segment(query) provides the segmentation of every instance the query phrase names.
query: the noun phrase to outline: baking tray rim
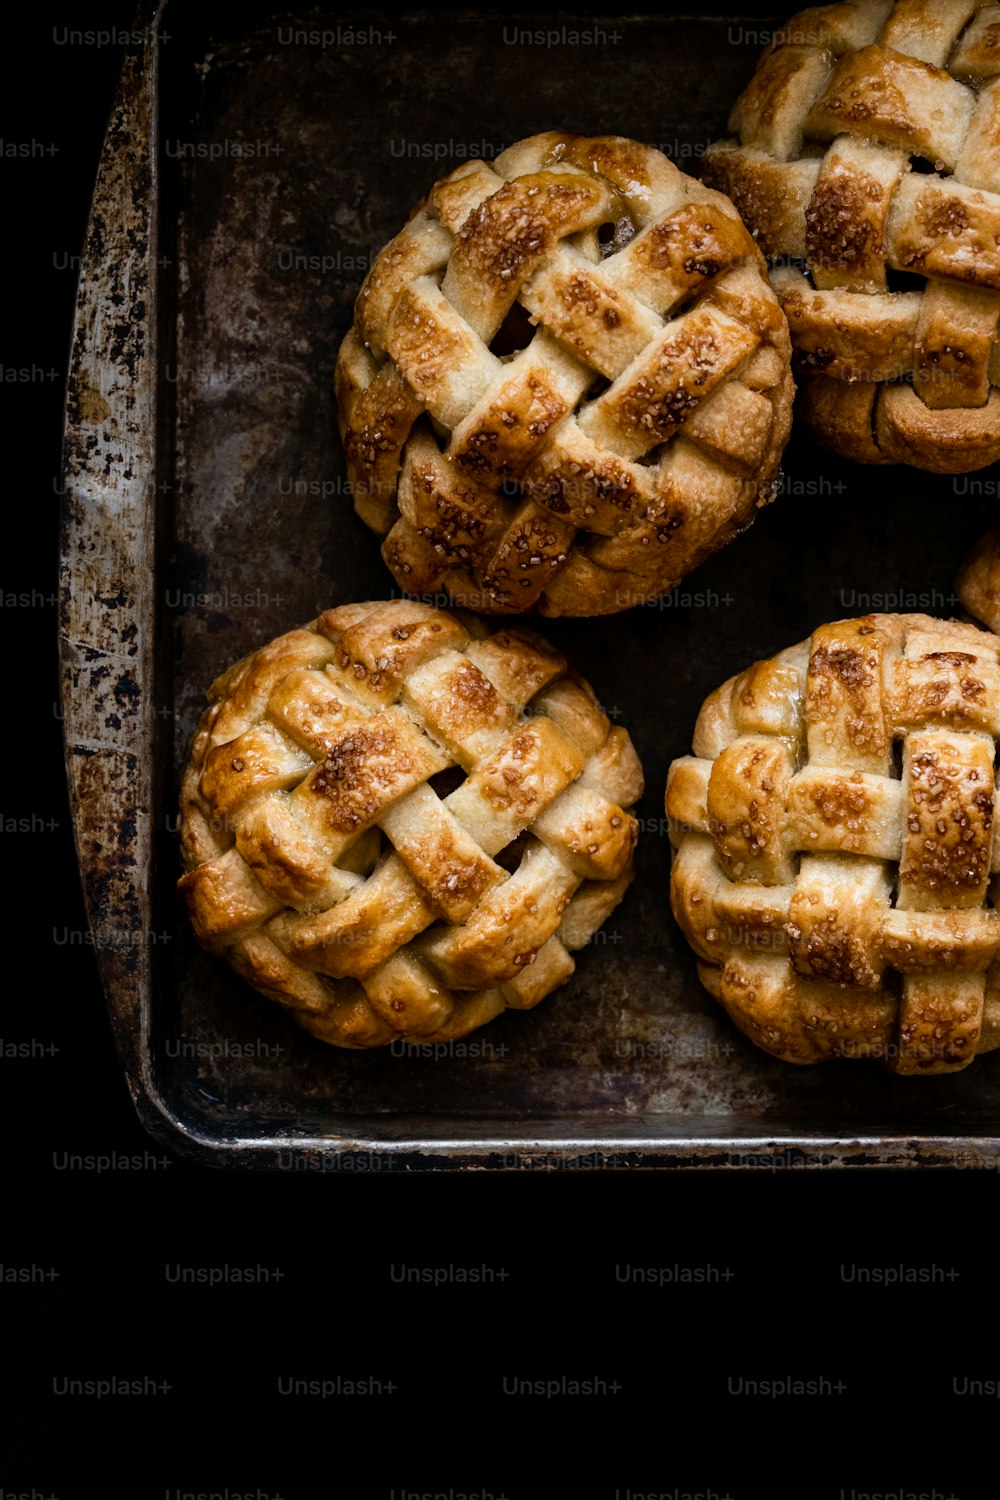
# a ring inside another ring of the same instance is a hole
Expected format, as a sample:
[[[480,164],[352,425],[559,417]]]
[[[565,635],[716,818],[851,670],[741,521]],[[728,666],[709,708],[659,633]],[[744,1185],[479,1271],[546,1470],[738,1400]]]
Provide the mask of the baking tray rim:
[[[139,586],[120,595],[124,580],[156,562],[149,545],[158,520],[156,427],[160,394],[157,381],[158,251],[159,29],[170,0],[142,0],[139,8],[143,45],[126,56],[99,167],[81,269],[67,397],[64,451],[60,626],[64,739],[75,837],[88,915],[121,1064],[139,1118],[154,1138],[186,1157],[221,1166],[280,1166],[283,1154],[305,1170],[412,1170],[462,1167],[504,1169],[793,1168],[797,1166],[1000,1167],[1000,1136],[782,1128],[726,1135],[732,1116],[575,1114],[572,1121],[533,1119],[515,1129],[508,1120],[484,1119],[480,1133],[467,1117],[409,1115],[362,1117],[348,1134],[213,1133],[183,1118],[161,1091],[153,1071],[153,974],[148,946],[126,953],[102,939],[124,920],[148,925],[152,911],[144,877],[155,857],[152,820],[159,793],[151,762],[158,740],[152,686],[156,678],[157,623],[149,591]],[[97,789],[119,810],[117,830],[132,829],[127,861],[94,852],[88,805]],[[109,741],[102,723],[105,689],[81,691],[82,665],[96,662],[133,704],[119,737]],[[114,353],[103,348],[95,330],[126,290],[129,336]],[[81,395],[101,391],[103,373],[119,395],[109,403],[104,450],[92,441],[93,412]],[[375,1128],[375,1120],[395,1122],[395,1139]],[[107,550],[94,556],[88,545],[103,533]],[[121,650],[124,620],[136,649]],[[146,286],[144,312],[136,310],[136,287]]]

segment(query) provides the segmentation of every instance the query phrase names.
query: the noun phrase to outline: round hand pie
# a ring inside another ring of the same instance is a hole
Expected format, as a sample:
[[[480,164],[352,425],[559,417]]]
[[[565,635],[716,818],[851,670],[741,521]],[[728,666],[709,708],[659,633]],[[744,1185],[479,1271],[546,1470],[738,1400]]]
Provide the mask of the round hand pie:
[[[708,697],[696,725],[693,756],[676,760],[669,772],[666,803],[675,853],[671,883],[673,912],[698,956],[701,980],[753,1042],[787,1062],[812,1063],[837,1057],[882,1059],[900,1074],[940,1073],[964,1068],[976,1054],[1000,1047],[1000,840],[994,837],[996,741],[1000,734],[1000,638],[974,627],[921,616],[872,615],[820,627],[809,641],[752,667]]]
[[[681,173],[660,152],[625,139],[548,133],[513,145],[492,163],[469,162],[438,183],[374,263],[357,300],[354,325],[341,347],[335,380],[341,429],[357,512],[384,539],[382,553],[397,582],[410,595],[445,595],[485,613],[608,614],[657,598],[753,519],[757,508],[772,498],[793,399],[788,332],[760,254],[729,201]]]
[[[626,731],[611,727],[588,686],[569,672],[565,659],[530,632],[495,632],[413,601],[344,605],[279,638],[227,671],[211,688],[212,705],[197,732],[182,786],[183,890],[198,939],[320,1038],[344,1047],[375,1047],[401,1037],[440,1042],[460,1038],[505,1009],[529,1009],[573,973],[573,956],[619,903],[629,883],[638,823],[625,809],[642,793],[642,772]]]
[[[803,374],[798,413],[817,440],[861,463],[898,462],[949,474],[977,469],[1000,459],[1000,9],[994,0],[847,0],[801,12],[778,33],[728,120],[735,138],[717,143],[705,153],[705,180],[731,196],[770,260],[782,261],[771,276],[790,324],[798,368]]]

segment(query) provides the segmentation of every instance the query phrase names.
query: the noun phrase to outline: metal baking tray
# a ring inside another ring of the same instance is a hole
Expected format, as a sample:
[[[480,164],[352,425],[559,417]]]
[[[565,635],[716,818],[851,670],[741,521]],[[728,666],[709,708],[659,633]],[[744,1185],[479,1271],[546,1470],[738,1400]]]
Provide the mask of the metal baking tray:
[[[543,626],[634,736],[647,776],[636,879],[623,905],[582,955],[574,979],[531,1013],[510,1013],[447,1052],[345,1054],[314,1040],[195,945],[175,898],[177,772],[210,681],[230,661],[335,602],[390,595],[394,583],[348,499],[332,407],[332,364],[366,266],[434,179],[455,163],[547,128],[628,134],[658,145],[687,170],[725,126],[729,103],[751,73],[769,26],[758,19],[473,14],[272,12],[249,4],[229,13],[174,2],[140,12],[141,41],[127,56],[104,150],[83,261],[68,400],[60,630],[67,762],[89,918],[123,1070],[141,1119],[157,1138],[206,1163],[308,1170],[657,1167],[980,1166],[1000,1164],[1000,1055],[985,1056],[960,1075],[907,1081],[857,1062],[801,1070],[769,1058],[738,1034],[698,983],[694,962],[669,913],[663,786],[670,759],[688,751],[697,708],[710,690],[753,660],[804,638],[819,622],[879,607],[957,613],[952,581],[960,559],[996,509],[996,476],[962,480],[846,465],[796,437],[787,455],[782,493],[751,529],[656,606],[597,621],[554,621]]]

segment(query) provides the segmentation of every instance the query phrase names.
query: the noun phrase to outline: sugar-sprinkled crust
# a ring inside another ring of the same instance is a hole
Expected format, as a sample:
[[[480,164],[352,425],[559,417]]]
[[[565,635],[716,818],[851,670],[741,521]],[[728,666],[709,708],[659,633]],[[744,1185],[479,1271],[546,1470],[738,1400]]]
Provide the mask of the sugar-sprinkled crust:
[[[772,264],[772,279],[790,323],[801,385],[799,415],[819,442],[867,464],[897,462],[945,473],[972,471],[1000,459],[1000,8],[993,0],[845,0],[801,12],[779,31],[729,117],[732,138],[715,143],[704,156],[704,179],[731,196]]]
[[[756,247],[729,201],[680,172],[659,151],[619,137],[588,138],[551,132],[516,144],[491,163],[469,162],[435,185],[408,223],[375,261],[357,299],[354,324],[341,349],[335,378],[341,429],[357,512],[384,538],[383,555],[399,584],[411,595],[441,592],[484,613],[608,614],[658,597],[749,522],[771,497],[789,427],[792,396],[788,332]]]
[[[631,878],[637,823],[628,810],[642,792],[642,771],[625,729],[611,726],[587,684],[570,672],[564,657],[531,632],[496,631],[412,601],[343,605],[270,643],[226,672],[211,688],[212,703],[196,735],[182,784],[182,890],[199,940],[322,1039],[344,1047],[376,1047],[400,1038],[457,1040],[507,1008],[529,1009],[574,972],[571,950],[583,947],[621,899]]]
[[[994,825],[997,740],[1000,736],[1000,639],[975,627],[921,616],[871,615],[820,627],[806,642],[752,667],[713,693],[704,704],[694,734],[694,753],[671,766],[665,798],[674,852],[670,894],[675,915],[698,957],[701,980],[752,1041],[788,1062],[812,1063],[834,1058],[881,1058],[898,1073],[953,1072],[1000,1044],[1000,841]]]

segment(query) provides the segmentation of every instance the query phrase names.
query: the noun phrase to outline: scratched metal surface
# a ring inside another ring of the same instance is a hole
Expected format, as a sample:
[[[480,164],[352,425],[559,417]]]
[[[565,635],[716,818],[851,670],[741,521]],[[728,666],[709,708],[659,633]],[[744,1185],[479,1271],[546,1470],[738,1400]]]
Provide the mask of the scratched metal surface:
[[[593,18],[605,41],[553,47],[509,39],[538,20],[507,15],[295,17],[246,9],[238,30],[209,11],[169,4],[171,44],[146,58],[160,85],[157,272],[162,337],[153,402],[161,433],[157,470],[158,558],[128,583],[132,603],[159,645],[160,673],[146,665],[134,755],[149,773],[152,822],[131,879],[158,934],[138,975],[105,965],[105,979],[133,1093],[150,1128],[196,1155],[232,1163],[303,1165],[654,1165],[733,1165],[745,1158],[892,1165],[996,1160],[1000,1055],[983,1058],[961,1076],[905,1082],[861,1063],[798,1070],[768,1058],[737,1033],[698,983],[693,959],[669,915],[662,796],[668,762],[688,749],[697,708],[710,690],[751,661],[803,638],[821,621],[884,606],[954,613],[953,572],[996,502],[963,481],[848,466],[797,439],[787,454],[784,492],[751,529],[656,607],[596,621],[547,621],[544,627],[634,737],[648,777],[635,882],[623,905],[580,958],[574,979],[530,1014],[508,1013],[445,1056],[341,1053],[314,1040],[195,945],[174,896],[176,780],[209,683],[229,662],[334,602],[389,595],[394,583],[347,499],[332,407],[332,364],[367,264],[449,163],[554,126],[638,136],[693,170],[706,143],[724,131],[728,105],[755,66],[757,21]],[[120,795],[88,812],[109,847],[125,816]],[[337,31],[333,45],[295,42],[295,29]],[[94,851],[80,845],[91,888],[107,873]],[[90,690],[78,675],[66,694],[79,707]],[[92,256],[87,275],[100,289],[103,269]]]

